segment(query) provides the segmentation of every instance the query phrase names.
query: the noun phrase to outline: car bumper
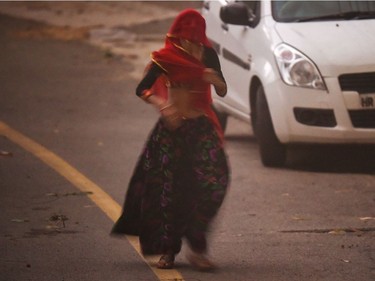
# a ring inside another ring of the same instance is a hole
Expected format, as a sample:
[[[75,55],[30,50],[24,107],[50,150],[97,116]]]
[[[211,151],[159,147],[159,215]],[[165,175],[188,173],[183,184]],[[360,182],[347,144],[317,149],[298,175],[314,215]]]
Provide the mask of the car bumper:
[[[342,92],[337,80],[333,78],[324,79],[329,92],[288,86],[281,81],[270,83],[265,87],[265,90],[276,134],[282,143],[309,143],[332,144],[336,143],[349,144],[375,144],[375,107],[369,103],[365,108],[361,101],[361,96],[355,92]],[[372,94],[365,97],[372,98]]]

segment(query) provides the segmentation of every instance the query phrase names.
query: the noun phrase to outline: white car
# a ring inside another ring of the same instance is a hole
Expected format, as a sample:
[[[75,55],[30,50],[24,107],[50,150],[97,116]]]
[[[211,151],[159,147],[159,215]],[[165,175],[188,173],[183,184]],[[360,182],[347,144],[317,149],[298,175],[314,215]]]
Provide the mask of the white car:
[[[328,144],[336,143],[359,144],[375,144],[375,1],[236,1],[221,0],[203,2],[202,12],[207,24],[207,34],[219,56],[224,76],[228,85],[228,95],[224,98],[214,97],[214,107],[224,128],[229,115],[251,123],[260,148],[261,159],[265,166],[282,166],[286,160],[286,149],[289,144],[300,143]]]

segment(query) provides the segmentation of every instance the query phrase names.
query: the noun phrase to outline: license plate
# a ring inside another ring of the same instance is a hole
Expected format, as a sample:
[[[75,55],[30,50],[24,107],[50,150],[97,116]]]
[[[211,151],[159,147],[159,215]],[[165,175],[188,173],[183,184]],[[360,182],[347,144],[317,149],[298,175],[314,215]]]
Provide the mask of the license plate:
[[[361,94],[360,97],[360,104],[362,108],[374,108],[375,106],[375,94]]]

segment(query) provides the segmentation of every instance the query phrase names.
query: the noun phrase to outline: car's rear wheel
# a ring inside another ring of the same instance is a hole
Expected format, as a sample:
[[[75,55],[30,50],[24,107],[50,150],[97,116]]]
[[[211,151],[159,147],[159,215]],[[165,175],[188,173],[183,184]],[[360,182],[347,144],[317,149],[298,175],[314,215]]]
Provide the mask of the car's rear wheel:
[[[278,139],[275,133],[269,109],[263,88],[260,84],[256,91],[256,114],[254,123],[258,142],[259,146],[262,163],[266,166],[272,167],[276,167],[283,166],[286,160],[286,146],[281,143]]]

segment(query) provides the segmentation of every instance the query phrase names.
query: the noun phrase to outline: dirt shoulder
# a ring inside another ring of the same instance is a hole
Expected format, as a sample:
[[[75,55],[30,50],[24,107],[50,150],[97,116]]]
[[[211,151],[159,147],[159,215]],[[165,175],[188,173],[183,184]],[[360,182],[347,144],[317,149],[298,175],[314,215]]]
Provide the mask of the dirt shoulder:
[[[119,56],[134,64],[134,71],[129,74],[138,79],[149,59],[150,52],[161,47],[166,33],[174,17],[184,8],[200,8],[202,1],[156,1],[84,2],[75,1],[69,2],[56,2],[52,1],[40,2],[0,2],[0,13],[30,21],[26,28],[14,30],[12,35],[26,39],[36,39],[51,38],[59,40],[84,40],[102,49],[105,54],[111,56]]]

